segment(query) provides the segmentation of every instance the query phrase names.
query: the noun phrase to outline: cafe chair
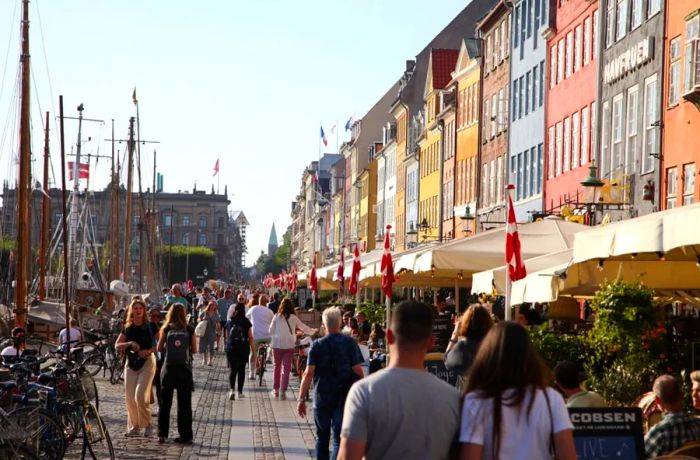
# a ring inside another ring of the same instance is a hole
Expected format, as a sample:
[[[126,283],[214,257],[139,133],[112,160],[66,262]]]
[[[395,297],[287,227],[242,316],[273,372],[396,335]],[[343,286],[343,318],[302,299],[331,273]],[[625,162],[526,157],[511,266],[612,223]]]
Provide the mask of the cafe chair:
[[[690,441],[685,444],[678,449],[672,452],[671,451],[671,455],[684,455],[695,458],[700,458],[700,441]]]

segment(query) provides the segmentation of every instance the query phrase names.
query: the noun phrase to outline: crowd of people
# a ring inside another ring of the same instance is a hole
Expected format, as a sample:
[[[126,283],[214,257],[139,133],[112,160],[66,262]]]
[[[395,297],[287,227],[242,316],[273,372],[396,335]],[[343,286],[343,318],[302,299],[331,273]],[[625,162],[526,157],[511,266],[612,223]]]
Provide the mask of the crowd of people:
[[[257,352],[262,344],[270,347],[273,370],[272,398],[286,400],[293,360],[300,336],[321,336],[310,345],[307,365],[299,387],[297,410],[300,416],[307,416],[307,401],[312,400],[317,459],[448,459],[577,459],[568,408],[606,407],[604,397],[582,387],[583,374],[577,363],[561,362],[552,371],[545,366],[531,342],[526,327],[516,322],[496,321],[487,307],[473,304],[457,320],[445,354],[445,366],[459,375],[457,388],[426,371],[426,354],[435,348],[434,319],[450,312],[443,298],[434,308],[417,301],[402,301],[395,308],[390,325],[370,324],[365,315],[330,306],[322,311],[322,331],[311,328],[298,318],[292,299],[229,287],[216,293],[206,287],[185,297],[177,284],[163,294],[164,323],[160,324],[161,307],[147,311],[144,301],[136,297],[128,307],[116,348],[126,356],[125,388],[128,417],[126,436],[152,436],[157,432],[159,443],[168,439],[170,412],[177,391],[177,443],[193,442],[191,396],[194,389],[192,362],[198,352],[203,366],[212,365],[217,350],[224,352],[229,368],[229,400],[242,399],[245,380],[255,378]],[[665,374],[654,382],[655,403],[665,415],[644,437],[648,459],[666,454],[690,441],[700,440],[700,419],[684,410],[684,395],[680,381]],[[700,371],[691,373],[693,405],[700,412]],[[152,423],[151,403],[159,403],[157,429]],[[386,351],[391,358],[383,369]]]

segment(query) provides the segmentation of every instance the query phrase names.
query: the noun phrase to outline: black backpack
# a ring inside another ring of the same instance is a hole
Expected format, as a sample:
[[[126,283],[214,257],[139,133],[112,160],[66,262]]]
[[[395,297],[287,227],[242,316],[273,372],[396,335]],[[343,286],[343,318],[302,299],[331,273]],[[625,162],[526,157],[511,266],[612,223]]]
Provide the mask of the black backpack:
[[[167,334],[166,341],[165,365],[181,365],[188,366],[190,363],[190,332],[186,329],[170,329]]]
[[[228,338],[226,346],[226,350],[230,351],[234,349],[240,349],[242,346],[247,344],[248,340],[245,329],[237,322],[232,322],[228,332]]]

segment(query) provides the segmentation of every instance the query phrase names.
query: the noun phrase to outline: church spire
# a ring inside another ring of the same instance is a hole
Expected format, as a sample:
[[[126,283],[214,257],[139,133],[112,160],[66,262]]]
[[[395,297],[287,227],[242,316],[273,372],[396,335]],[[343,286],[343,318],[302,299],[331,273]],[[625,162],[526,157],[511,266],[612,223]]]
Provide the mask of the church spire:
[[[269,256],[273,256],[276,252],[278,248],[278,240],[274,223],[273,221],[268,244],[268,254]]]

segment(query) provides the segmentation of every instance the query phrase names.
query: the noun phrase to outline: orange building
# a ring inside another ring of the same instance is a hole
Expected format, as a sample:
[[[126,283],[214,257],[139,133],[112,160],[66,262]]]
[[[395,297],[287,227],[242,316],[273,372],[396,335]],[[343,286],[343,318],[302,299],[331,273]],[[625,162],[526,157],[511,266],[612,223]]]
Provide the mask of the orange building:
[[[697,138],[700,128],[700,3],[696,0],[666,0],[666,33],[664,57],[663,126],[662,140],[663,144],[662,207],[668,209],[696,202],[700,199],[698,182],[696,178],[698,173],[697,164],[700,160],[700,143],[691,139]]]

